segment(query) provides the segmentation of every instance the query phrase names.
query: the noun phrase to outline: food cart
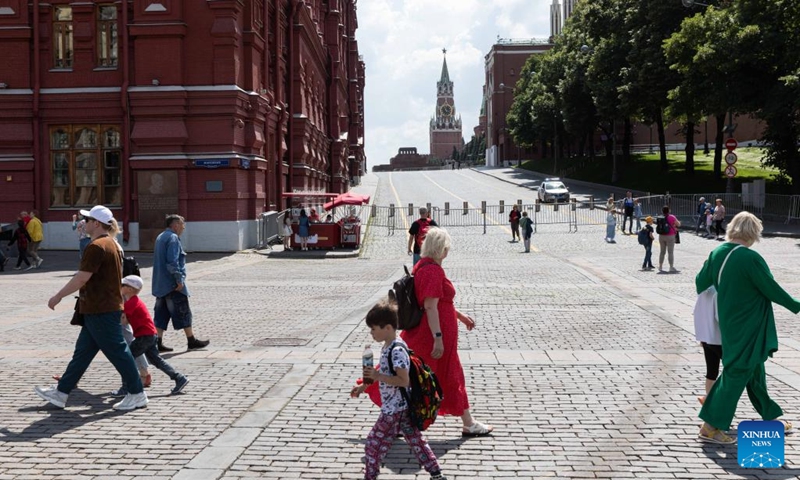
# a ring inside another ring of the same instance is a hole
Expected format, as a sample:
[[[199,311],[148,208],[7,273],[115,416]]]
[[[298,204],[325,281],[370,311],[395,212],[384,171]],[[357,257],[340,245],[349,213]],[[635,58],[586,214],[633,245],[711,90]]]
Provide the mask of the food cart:
[[[341,206],[350,206],[349,214],[340,218],[336,224],[340,226],[340,246],[347,247],[357,248],[360,244],[360,232],[361,220],[357,214],[356,207],[369,203],[370,196],[356,194],[348,192],[338,196],[331,201],[323,205],[324,210],[329,211]]]

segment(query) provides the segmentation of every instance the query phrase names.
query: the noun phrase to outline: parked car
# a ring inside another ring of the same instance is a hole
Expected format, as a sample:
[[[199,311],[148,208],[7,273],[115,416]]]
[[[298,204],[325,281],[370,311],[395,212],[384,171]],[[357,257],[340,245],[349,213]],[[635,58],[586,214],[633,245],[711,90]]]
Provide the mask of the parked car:
[[[541,184],[538,190],[538,197],[541,202],[569,202],[570,198],[570,194],[568,189],[559,178],[546,178]]]

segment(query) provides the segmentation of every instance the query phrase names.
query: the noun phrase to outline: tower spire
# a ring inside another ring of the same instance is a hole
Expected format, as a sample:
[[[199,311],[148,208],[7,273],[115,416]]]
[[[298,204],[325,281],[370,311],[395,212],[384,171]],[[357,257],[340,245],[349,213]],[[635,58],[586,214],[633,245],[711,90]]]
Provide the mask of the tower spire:
[[[446,52],[447,52],[446,48],[442,48],[443,56],[443,65],[442,70],[441,77],[439,82],[442,84],[451,82],[450,81],[449,74],[447,65],[446,60]]]

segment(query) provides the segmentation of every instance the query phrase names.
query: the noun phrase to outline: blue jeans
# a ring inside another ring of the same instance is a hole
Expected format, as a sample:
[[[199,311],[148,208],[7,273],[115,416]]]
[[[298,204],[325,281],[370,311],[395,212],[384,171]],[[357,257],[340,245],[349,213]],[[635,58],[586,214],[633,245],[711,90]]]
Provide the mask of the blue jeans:
[[[613,240],[615,237],[615,231],[616,225],[614,224],[609,224],[608,226],[607,224],[606,238],[610,239],[608,240]]]
[[[162,297],[157,297],[154,309],[154,323],[157,328],[166,331],[171,318],[175,330],[183,329],[192,326],[192,313],[189,304],[188,297],[181,292],[173,291]]]
[[[120,322],[122,311],[97,314],[84,314],[84,324],[75,345],[73,357],[58,384],[58,390],[63,393],[69,394],[75,387],[87,369],[98,352],[102,351],[106,357],[120,374],[130,393],[135,394],[141,393],[143,389],[139,373],[130,350],[123,337]]]
[[[421,258],[421,254],[415,253],[413,253],[413,262],[412,267],[416,265],[420,260]]]
[[[652,263],[652,242],[647,245],[644,245],[645,251],[645,255],[642,267],[643,268],[651,267],[652,268],[654,267]]]

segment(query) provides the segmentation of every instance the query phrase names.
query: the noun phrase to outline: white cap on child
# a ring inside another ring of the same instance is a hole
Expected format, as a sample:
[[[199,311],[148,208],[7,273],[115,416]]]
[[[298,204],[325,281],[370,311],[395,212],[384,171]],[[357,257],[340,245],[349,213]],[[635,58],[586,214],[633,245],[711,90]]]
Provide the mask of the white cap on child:
[[[141,290],[143,287],[143,282],[142,278],[136,275],[128,275],[122,279],[122,285],[126,285],[131,287],[137,290]]]

